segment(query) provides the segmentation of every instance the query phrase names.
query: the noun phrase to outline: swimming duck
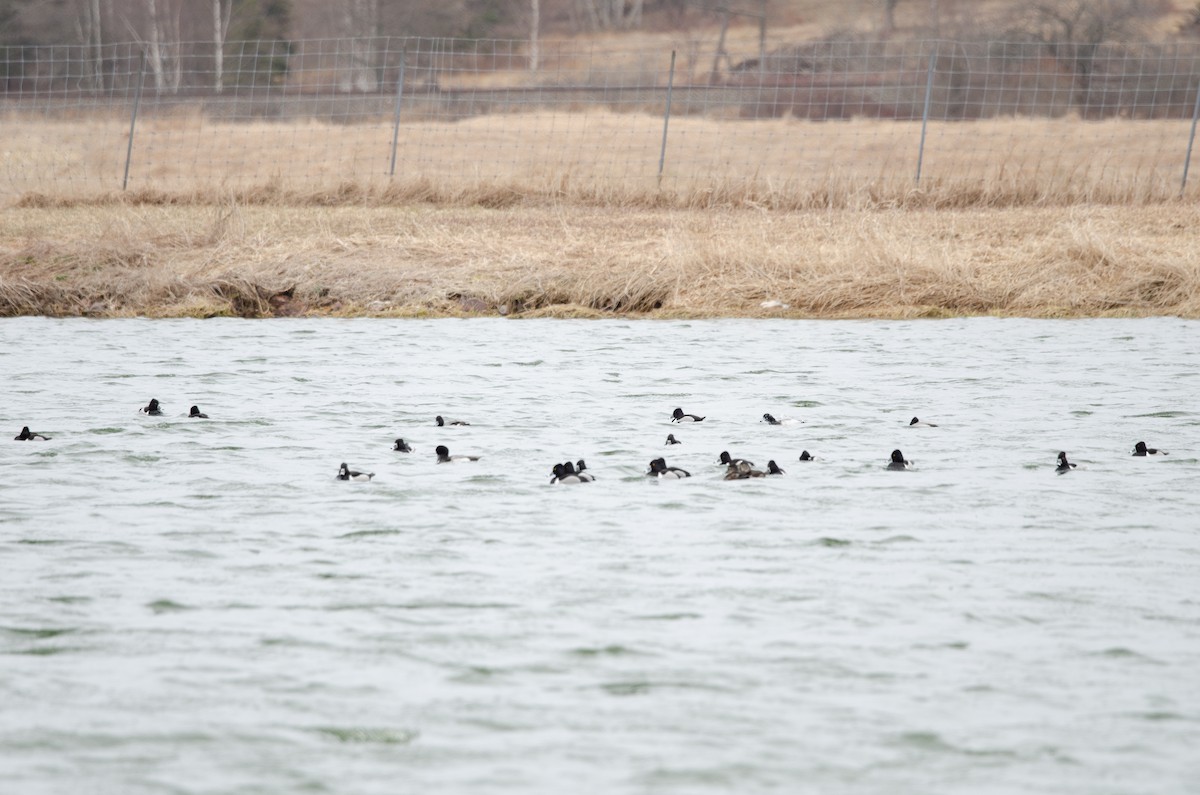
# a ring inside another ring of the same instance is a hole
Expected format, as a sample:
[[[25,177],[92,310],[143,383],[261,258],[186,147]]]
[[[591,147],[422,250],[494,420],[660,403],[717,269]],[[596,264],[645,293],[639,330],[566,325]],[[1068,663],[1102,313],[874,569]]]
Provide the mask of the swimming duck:
[[[337,479],[344,481],[370,481],[375,474],[349,470],[347,464],[343,462],[340,466]]]
[[[1064,452],[1059,452],[1057,460],[1056,472],[1060,474],[1070,472],[1077,464],[1071,463],[1067,460],[1067,454]]]
[[[779,475],[786,474],[785,471],[778,467],[778,466],[774,460],[769,460],[768,464],[767,475]]]
[[[690,477],[690,473],[680,468],[667,466],[664,458],[658,458],[650,461],[650,469],[645,475],[661,479],[670,478],[678,479]]]
[[[725,480],[732,480],[764,477],[766,473],[754,469],[750,463],[739,459],[737,462],[730,465],[724,477]]]
[[[160,416],[164,413],[161,410],[159,402],[157,399],[151,399],[148,405],[139,409],[140,412],[150,416]]]
[[[907,470],[912,467],[912,462],[904,458],[902,453],[898,448],[891,453],[891,459],[886,469],[898,471]]]
[[[459,455],[451,456],[447,447],[443,445],[439,445],[434,449],[438,459],[437,463],[462,462],[475,461],[479,460],[479,456]]]
[[[208,414],[200,412],[199,407],[194,405],[190,407],[188,418],[195,418],[208,419]]]
[[[587,469],[586,463],[582,458],[575,463],[573,470],[576,475],[584,482],[593,482],[595,478]],[[569,462],[566,465],[571,472],[571,466]]]
[[[571,484],[585,482],[576,474],[568,472],[565,465],[561,463],[553,465],[552,471],[553,475],[550,484]]]
[[[800,455],[798,460],[807,462],[808,461],[817,460],[805,449]]]
[[[681,444],[681,442],[675,438],[673,434],[668,434],[665,445],[672,445]]]
[[[1154,448],[1148,448],[1143,440],[1136,443],[1132,456],[1141,457],[1149,455],[1168,455],[1167,451]]]
[[[770,425],[782,425],[783,423],[775,418],[769,413],[765,413],[761,416],[763,417],[763,421]]]
[[[672,422],[682,423],[689,422],[699,422],[704,421],[705,417],[692,414],[685,414],[681,408],[675,408],[672,414]]]
[[[397,438],[395,441],[393,450],[407,453],[412,452],[412,448],[401,438]]]
[[[749,463],[753,468],[753,463],[741,458],[731,458],[730,454],[726,451],[723,451],[720,455],[719,459],[717,463],[722,465],[733,466],[741,462]]]
[[[47,440],[50,438],[39,433],[31,432],[28,426],[23,426],[20,433],[13,439],[19,441],[40,440]]]
[[[920,421],[919,418],[914,416],[910,421],[909,426],[939,427],[937,425],[929,422]]]
[[[471,423],[459,420],[453,420],[447,421],[439,414],[435,419],[438,427],[449,426],[469,426]]]

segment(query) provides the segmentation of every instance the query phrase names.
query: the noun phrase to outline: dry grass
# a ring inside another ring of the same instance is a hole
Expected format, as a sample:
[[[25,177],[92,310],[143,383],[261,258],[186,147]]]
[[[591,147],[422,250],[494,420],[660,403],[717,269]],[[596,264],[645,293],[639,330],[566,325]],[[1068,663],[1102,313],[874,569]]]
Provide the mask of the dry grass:
[[[227,202],[218,205],[121,203],[30,206],[8,209],[0,233],[0,315],[31,314],[111,316],[312,315],[436,316],[455,315],[710,317],[714,316],[907,317],[990,314],[1045,317],[1172,314],[1200,318],[1200,259],[1194,243],[1200,210],[1178,203],[1151,206],[787,211],[727,207],[712,209],[595,206],[564,202],[495,207],[444,205],[286,207]],[[763,301],[783,301],[789,308],[763,309]]]
[[[375,124],[337,125],[314,122],[224,124],[193,115],[147,118],[140,125],[128,184],[133,193],[171,201],[208,203],[231,196],[241,203],[374,204],[394,205],[417,201],[488,206],[547,201],[645,207],[759,206],[782,210],[814,208],[1023,206],[1089,203],[1140,205],[1177,197],[1189,130],[1187,122],[1010,118],[968,122],[938,122],[929,126],[920,185],[915,183],[920,123],[899,121],[723,120],[682,116],[671,121],[663,179],[657,179],[663,120],[654,116],[591,110],[574,113],[535,112],[484,116],[453,122],[411,122],[401,130],[396,179],[388,179],[392,134],[390,120]],[[115,118],[52,120],[8,116],[1,155],[0,201],[109,201],[122,182],[129,122]],[[1186,198],[1200,197],[1200,179],[1192,179]]]
[[[317,123],[220,125],[187,115],[147,122],[144,151],[135,151],[136,177],[129,192],[119,192],[123,121],[6,120],[5,164],[11,203],[0,226],[0,315],[182,316],[311,314],[425,316],[502,313],[525,316],[727,316],[904,317],[982,314],[1057,316],[1176,314],[1200,318],[1200,258],[1194,244],[1200,186],[1176,198],[1186,123],[1009,119],[932,126],[923,181],[914,185],[916,125],[904,122],[721,121],[687,117],[673,121],[666,180],[655,181],[659,119],[595,112],[491,117],[406,127],[401,158],[420,158],[422,178],[380,179],[380,141],[390,142],[390,130],[369,125],[336,128],[339,161],[261,176],[282,138],[293,153],[320,152],[333,128]],[[558,150],[522,146],[549,124]],[[486,163],[492,172],[463,172],[463,157]],[[731,153],[755,159],[753,168],[728,162]]]
[[[930,124],[920,184],[914,183],[920,125],[907,121],[743,119],[736,104],[686,116],[686,80],[705,77],[717,33],[714,18],[696,19],[692,29],[614,34],[610,45],[634,53],[680,51],[680,80],[662,180],[657,177],[662,122],[657,113],[614,113],[595,107],[485,115],[456,121],[424,118],[415,98],[399,134],[396,180],[387,178],[392,136],[390,115],[352,126],[314,121],[224,123],[184,109],[140,119],[127,192],[120,191],[129,129],[125,112],[55,119],[6,113],[0,173],[0,314],[117,316],[446,315],[709,317],[713,316],[912,317],[983,314],[1047,317],[1172,314],[1200,318],[1199,176],[1179,198],[1187,122],[1012,118]],[[878,32],[881,4],[800,0],[772,13],[772,40],[801,41],[840,31]],[[941,0],[942,32],[986,25],[1012,10],[1010,0]],[[729,51],[757,52],[757,26],[741,19],[728,32]],[[543,62],[577,69],[578,42],[546,43]],[[926,5],[913,2],[897,6],[901,35],[928,25]],[[658,81],[664,65],[639,56],[627,66],[636,80]],[[474,79],[481,88],[519,83],[523,74]],[[597,34],[588,45],[603,48],[606,34]]]

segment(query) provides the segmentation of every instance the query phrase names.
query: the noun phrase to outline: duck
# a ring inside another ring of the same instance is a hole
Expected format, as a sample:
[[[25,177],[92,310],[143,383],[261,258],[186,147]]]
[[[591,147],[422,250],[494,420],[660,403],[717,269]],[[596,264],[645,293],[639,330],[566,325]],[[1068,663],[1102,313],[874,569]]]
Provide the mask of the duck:
[[[1076,467],[1076,464],[1072,463],[1067,460],[1067,454],[1064,452],[1059,452],[1057,460],[1056,473],[1063,474],[1069,472]]]
[[[892,451],[890,461],[886,469],[897,471],[907,470],[912,468],[913,462],[905,459],[901,451],[898,449]]]
[[[469,426],[471,423],[459,420],[453,420],[447,421],[439,414],[435,419],[438,427],[449,426]]]
[[[674,445],[681,444],[681,442],[675,438],[674,434],[668,434],[666,440],[666,445]]]
[[[730,465],[724,477],[725,480],[729,480],[746,479],[760,477],[764,477],[766,473],[754,469],[750,463],[739,459],[737,462]]]
[[[1168,455],[1167,451],[1154,448],[1148,448],[1143,440],[1136,443],[1132,456],[1141,457],[1151,455]]]
[[[159,402],[157,399],[151,399],[148,405],[139,409],[139,412],[151,416],[160,416],[164,413],[161,410]]]
[[[779,467],[774,460],[769,460],[768,463],[767,475],[780,475],[787,473]]]
[[[190,407],[188,418],[193,418],[208,419],[209,417],[206,413],[202,413],[196,405]]]
[[[668,466],[663,458],[658,458],[650,461],[650,470],[645,474],[649,477],[655,477],[659,479],[680,479],[690,477],[690,473],[680,468]]]
[[[343,462],[340,466],[337,479],[344,481],[370,481],[373,477],[375,473],[368,473],[350,470],[347,464]]]
[[[764,413],[761,422],[764,422],[769,425],[780,426],[793,426],[798,424],[802,421],[792,418],[777,419],[771,413]]]
[[[443,445],[439,445],[434,449],[437,456],[437,463],[466,462],[479,461],[479,456],[458,455],[451,456],[447,447]]]
[[[553,466],[551,484],[571,484],[584,482],[576,473],[568,473],[566,465],[559,463]]]
[[[593,482],[596,478],[587,469],[586,463],[582,458],[575,463],[573,470],[576,475],[584,482]],[[571,466],[569,462],[565,465],[571,470]]]
[[[23,426],[20,433],[13,440],[22,441],[38,440],[41,441],[47,440],[50,438],[42,434],[34,432],[31,432],[28,426]]]
[[[412,448],[407,444],[403,438],[395,439],[393,450],[407,453],[412,452]]]
[[[909,423],[909,426],[938,427],[937,425],[932,423],[926,422],[919,420],[919,418],[914,416]]]
[[[810,454],[807,450],[803,450],[799,457],[798,461],[806,462],[816,460],[816,458]]]
[[[706,417],[692,414],[685,414],[681,408],[675,408],[672,414],[672,422],[682,423],[687,422],[702,422]]]
[[[752,467],[754,466],[752,462],[739,458],[732,458],[728,452],[729,451],[723,451],[720,455],[717,464],[730,466],[734,466],[742,462],[748,463]]]

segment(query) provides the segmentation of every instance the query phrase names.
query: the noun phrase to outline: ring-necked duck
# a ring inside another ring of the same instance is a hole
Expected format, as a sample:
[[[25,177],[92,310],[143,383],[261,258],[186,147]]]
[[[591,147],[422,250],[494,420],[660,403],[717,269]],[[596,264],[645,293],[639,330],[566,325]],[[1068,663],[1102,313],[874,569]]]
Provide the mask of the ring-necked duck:
[[[397,438],[395,441],[393,450],[407,453],[412,452],[412,448],[401,438]]]
[[[778,466],[774,460],[769,460],[768,464],[767,475],[779,475],[786,474],[785,471],[778,467]]]
[[[565,464],[559,463],[553,466],[551,484],[571,484],[584,482],[576,473],[568,473]]]
[[[580,467],[577,469],[575,464],[568,461],[560,464],[556,464],[553,468],[554,477],[552,478],[551,483],[586,483],[594,481],[594,476],[587,472],[582,471],[586,468],[586,464],[581,460],[579,463]]]
[[[753,468],[753,463],[741,458],[732,458],[728,452],[729,451],[723,451],[720,455],[717,464],[729,466],[734,466],[741,462],[749,463]]]
[[[594,475],[592,475],[590,471],[587,471],[585,460],[581,459],[574,464],[574,473],[584,482],[591,482],[595,480]],[[566,465],[570,471],[571,466],[569,461]]]
[[[1060,474],[1070,472],[1077,465],[1067,460],[1067,454],[1064,452],[1058,452],[1056,471]]]
[[[808,461],[817,460],[805,449],[800,455],[798,461]]]
[[[901,451],[898,448],[891,453],[891,459],[888,465],[887,469],[892,470],[909,470],[912,466],[912,462],[905,459]]]
[[[23,426],[20,433],[13,439],[19,441],[40,440],[47,440],[50,438],[39,433],[31,432],[28,426]]]
[[[208,419],[209,417],[206,413],[202,413],[197,405],[192,405],[190,409],[188,417],[191,418],[195,418]]]
[[[752,465],[747,461],[739,460],[729,466],[724,477],[725,480],[747,479],[749,478],[764,477],[766,473],[753,469]]]
[[[920,421],[919,418],[914,416],[910,421],[909,426],[917,426],[934,427],[938,427],[937,425],[929,422]]]
[[[150,416],[160,416],[164,413],[161,410],[159,402],[157,399],[151,399],[148,405],[139,409],[140,412]]]
[[[454,420],[446,421],[440,414],[435,418],[437,426],[441,427],[446,426],[469,426],[471,423],[459,420]]]
[[[690,477],[690,473],[680,468],[668,466],[663,458],[658,458],[650,461],[650,469],[645,475],[661,479],[670,478],[675,478],[677,479]]]
[[[672,445],[681,444],[681,442],[675,438],[674,434],[668,434],[665,445]]]
[[[343,462],[340,466],[337,478],[338,480],[347,481],[351,480],[356,481],[370,481],[373,477],[374,473],[368,473],[349,470],[347,464]]]
[[[672,422],[682,423],[689,422],[699,422],[704,421],[705,417],[692,414],[685,414],[681,408],[675,408],[672,414]]]
[[[1141,457],[1149,455],[1168,455],[1167,451],[1154,448],[1148,448],[1143,440],[1136,443],[1132,456]]]
[[[457,455],[451,456],[447,447],[443,445],[438,445],[435,450],[438,459],[437,463],[460,462],[476,461],[479,460],[479,456],[461,455]]]

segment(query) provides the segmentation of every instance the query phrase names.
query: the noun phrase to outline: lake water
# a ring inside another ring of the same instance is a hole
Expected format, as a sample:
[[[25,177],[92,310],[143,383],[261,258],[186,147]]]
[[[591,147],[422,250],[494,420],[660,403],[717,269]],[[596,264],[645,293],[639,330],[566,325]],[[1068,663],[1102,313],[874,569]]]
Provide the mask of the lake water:
[[[1197,793],[1200,775],[1200,323],[1175,319],[1046,321],[987,319],[918,322],[379,320],[58,320],[0,320],[0,426],[11,438],[26,424],[51,440],[0,444],[0,791],[15,793],[849,793]],[[785,468],[786,476],[725,483],[720,451]],[[595,484],[549,486],[552,464],[586,458]],[[654,456],[694,473],[687,481],[653,481],[642,476]],[[334,480],[340,462],[376,474],[368,484]],[[435,445],[482,460],[437,466]],[[916,463],[911,472],[885,471],[893,447]],[[1131,458],[1137,440],[1171,451],[1165,458]],[[708,418],[682,427],[668,421],[675,406]],[[1080,466],[1064,477],[1053,470],[1060,449]],[[151,397],[162,401],[165,417],[138,415]],[[470,427],[434,427],[436,414],[470,421]],[[416,448],[408,455],[390,449],[398,436]],[[193,403],[212,419],[184,418]],[[940,427],[907,427],[914,414]],[[791,424],[761,424],[764,411]]]

